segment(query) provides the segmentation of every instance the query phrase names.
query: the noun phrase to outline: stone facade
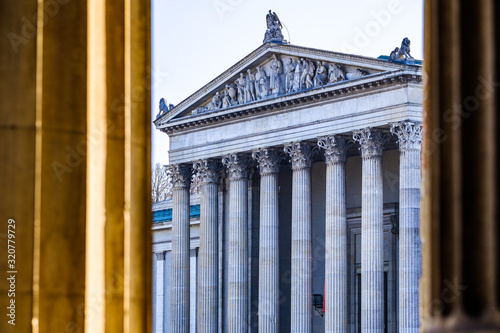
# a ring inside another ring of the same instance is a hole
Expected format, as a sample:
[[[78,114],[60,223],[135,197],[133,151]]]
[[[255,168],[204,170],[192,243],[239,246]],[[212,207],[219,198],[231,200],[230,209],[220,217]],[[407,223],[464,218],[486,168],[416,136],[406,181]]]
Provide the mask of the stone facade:
[[[174,186],[174,200],[155,204],[153,211],[158,217],[153,225],[153,251],[159,255],[155,257],[155,332],[186,331],[186,322],[192,332],[418,332],[418,279],[420,275],[420,242],[418,233],[422,97],[421,66],[312,49],[280,43],[265,43],[177,106],[165,109],[155,121],[156,128],[170,135],[169,159],[180,179]],[[198,191],[190,196],[185,174],[190,167],[194,170]],[[313,295],[326,301],[313,307]]]

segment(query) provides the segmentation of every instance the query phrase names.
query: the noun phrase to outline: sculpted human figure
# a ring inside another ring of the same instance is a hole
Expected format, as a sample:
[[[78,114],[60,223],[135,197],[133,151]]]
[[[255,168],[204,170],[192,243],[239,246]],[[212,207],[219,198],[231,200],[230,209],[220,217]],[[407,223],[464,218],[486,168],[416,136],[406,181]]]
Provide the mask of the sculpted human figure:
[[[260,96],[260,79],[266,75],[265,70],[264,72],[260,66],[258,66],[256,67],[255,80],[255,87],[256,95],[259,96]]]
[[[293,91],[296,92],[302,89],[301,79],[303,68],[303,63],[304,59],[302,58],[301,58],[295,63],[294,78],[293,87]]]
[[[229,100],[231,105],[235,105],[238,104],[237,99],[236,101],[237,93],[237,92],[234,86],[229,84],[226,84],[225,89],[225,95],[229,97]]]
[[[309,89],[313,87],[313,79],[315,72],[315,67],[314,63],[310,60],[307,60],[307,69],[305,77],[305,83],[306,89]]]
[[[302,64],[302,71],[300,81],[300,87],[301,89],[305,89],[306,87],[306,78],[308,74],[309,70],[307,59],[301,58]]]
[[[222,108],[226,108],[231,106],[230,98],[226,90],[225,90],[224,94],[222,98]]]
[[[269,12],[266,16],[266,20],[267,28],[264,39],[263,43],[270,42],[276,42],[281,43],[283,40],[283,36],[281,32],[282,25],[276,13],[269,10]]]
[[[281,84],[282,64],[280,59],[278,59],[277,55],[273,53],[273,59],[271,62],[270,71],[270,90],[272,94],[277,94],[280,92]]]
[[[307,60],[302,58],[302,66],[301,85],[301,89],[308,89],[312,87],[313,83],[312,79],[314,75],[315,70],[315,66],[313,62],[311,60]]]
[[[245,102],[251,102],[255,100],[255,76],[251,73],[251,69],[248,69],[247,72],[245,87]]]
[[[293,85],[294,75],[295,67],[292,62],[292,58],[288,58],[288,62],[285,67],[285,89],[286,93],[290,93],[292,91]]]
[[[264,75],[260,78],[258,83],[259,85],[259,98],[262,99],[266,98],[269,94],[269,77],[268,77]]]
[[[214,96],[208,106],[208,111],[217,110],[215,109],[220,109],[222,105],[221,97],[219,92],[216,92]]]
[[[323,86],[326,82],[327,78],[327,71],[326,66],[325,68],[326,63],[318,62],[318,66],[314,80],[314,86],[317,87]]]
[[[243,73],[240,73],[240,77],[235,81],[237,87],[238,95],[238,100],[239,104],[243,104],[245,100],[245,89],[246,81]]]

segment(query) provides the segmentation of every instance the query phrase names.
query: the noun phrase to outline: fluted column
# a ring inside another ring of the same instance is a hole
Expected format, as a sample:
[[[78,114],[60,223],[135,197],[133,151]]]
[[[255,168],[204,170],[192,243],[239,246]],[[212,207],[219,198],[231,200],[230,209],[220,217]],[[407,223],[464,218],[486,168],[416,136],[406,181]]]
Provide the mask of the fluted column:
[[[362,169],[362,216],[361,247],[361,291],[362,295],[361,306],[361,331],[366,332],[384,332],[384,268],[383,235],[383,186],[382,161],[383,145],[386,139],[385,134],[368,129],[355,131],[353,137],[361,145]]]
[[[197,286],[198,268],[198,262],[197,249],[190,249],[190,287],[191,285],[190,294],[190,333],[197,333],[197,298],[198,294],[196,286]]]
[[[253,152],[253,157],[257,160],[261,177],[260,186],[259,249],[259,263],[258,318],[258,331],[262,333],[279,332],[279,220],[278,191],[279,162],[282,156],[280,152],[268,148],[264,148],[257,151]]]
[[[164,270],[165,252],[159,252],[155,253],[156,261],[156,288],[155,321],[156,319],[155,332],[158,333],[164,333],[164,304],[165,300],[164,289]]]
[[[311,206],[311,166],[312,146],[306,143],[293,143],[285,146],[285,150],[290,156],[292,164],[292,218],[291,271],[291,332],[303,333],[312,331],[312,312],[313,308],[312,301],[312,229],[311,225],[312,221]]]
[[[249,159],[244,155],[236,154],[232,154],[223,158],[223,163],[227,168],[227,172],[229,180],[229,235],[228,239],[229,243],[228,264],[228,305],[227,309],[228,323],[228,333],[243,333],[248,331],[248,169]]]
[[[422,134],[421,123],[401,122],[391,125],[391,133],[398,136],[400,155],[400,192],[399,217],[399,332],[410,332],[415,333],[419,331],[419,280],[421,269],[421,246],[419,234],[420,190],[421,177],[420,170],[420,158]]]
[[[198,327],[198,333],[210,333],[217,332],[218,322],[218,183],[220,168],[219,163],[209,160],[202,160],[195,163],[194,167],[199,174],[200,180],[200,238],[199,261],[199,279],[198,286],[199,290],[198,305],[199,314]]]
[[[172,213],[172,235],[171,270],[170,333],[189,332],[190,304],[190,200],[189,191],[191,180],[191,167],[184,165],[172,165],[170,168],[173,186]]]
[[[346,209],[345,186],[345,174],[346,152],[348,144],[347,140],[340,136],[330,136],[318,139],[318,145],[325,150],[326,172],[326,237],[325,241],[326,245],[325,262],[325,332],[347,332],[347,310],[348,306],[347,299],[347,280],[348,276],[347,267],[347,228]]]

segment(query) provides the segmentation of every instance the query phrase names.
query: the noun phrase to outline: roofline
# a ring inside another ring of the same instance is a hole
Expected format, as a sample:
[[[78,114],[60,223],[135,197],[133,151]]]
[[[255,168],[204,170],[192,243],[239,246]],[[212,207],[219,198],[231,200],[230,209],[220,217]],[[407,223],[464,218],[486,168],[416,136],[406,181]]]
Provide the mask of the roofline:
[[[359,55],[355,55],[332,51],[300,46],[291,44],[265,43],[260,46],[219,75],[183,100],[166,113],[153,121],[157,129],[165,128],[162,126],[170,121],[176,116],[186,110],[186,108],[198,101],[201,97],[211,93],[211,91],[227,80],[236,72],[238,68],[246,67],[249,63],[257,61],[265,54],[269,52],[276,52],[293,56],[294,52],[306,51],[318,59],[325,58],[324,60],[331,59],[332,56],[337,57],[336,62],[341,64],[348,61],[356,60],[359,62],[374,65],[380,69],[386,69],[389,67],[396,69],[404,69],[410,67],[422,67],[419,65],[413,65],[389,62],[381,59]]]

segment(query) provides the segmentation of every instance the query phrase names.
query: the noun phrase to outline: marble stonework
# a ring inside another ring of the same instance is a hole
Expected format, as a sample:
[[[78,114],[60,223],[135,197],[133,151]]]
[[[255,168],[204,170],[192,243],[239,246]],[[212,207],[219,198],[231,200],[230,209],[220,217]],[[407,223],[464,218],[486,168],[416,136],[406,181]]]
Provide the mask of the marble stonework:
[[[361,330],[371,332],[395,331],[418,332],[418,279],[420,272],[420,240],[418,236],[419,162],[422,110],[422,68],[417,65],[333,52],[274,42],[265,43],[176,106],[166,107],[166,101],[160,103],[162,109],[154,123],[156,128],[169,136],[169,161],[174,166],[193,167],[195,190],[190,197],[187,183],[176,194],[174,200],[155,204],[154,210],[182,210],[181,218],[154,224],[153,229],[153,251],[165,253],[165,260],[157,263],[158,270],[190,272],[181,282],[176,275],[155,285],[165,290],[157,291],[157,317],[166,322],[189,323],[189,332],[355,332]],[[313,294],[325,294],[325,313],[312,307]],[[187,221],[189,199],[192,205],[200,205],[200,216]],[[280,21],[271,13],[268,29],[275,29]],[[190,232],[175,226],[177,222],[190,227]],[[176,297],[182,289],[184,304]],[[182,267],[172,266],[182,257]],[[158,304],[162,300],[172,299],[170,304]],[[161,331],[162,323],[156,322],[157,332]],[[156,279],[169,278],[159,272]],[[399,219],[399,231],[394,222]]]

